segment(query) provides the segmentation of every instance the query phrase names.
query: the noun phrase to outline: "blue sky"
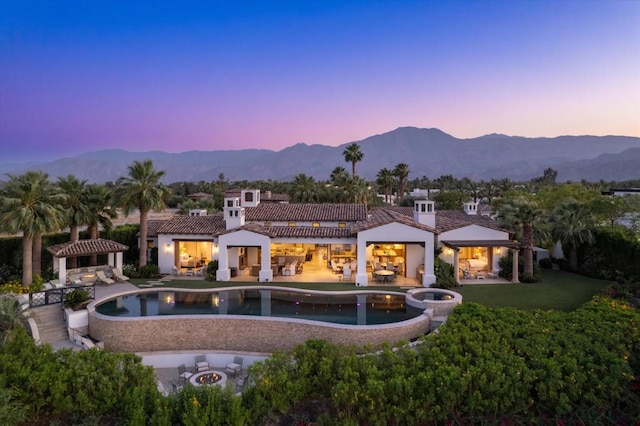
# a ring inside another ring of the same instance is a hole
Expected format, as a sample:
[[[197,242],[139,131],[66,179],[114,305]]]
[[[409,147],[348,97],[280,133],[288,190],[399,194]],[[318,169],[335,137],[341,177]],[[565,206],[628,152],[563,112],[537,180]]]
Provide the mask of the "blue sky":
[[[0,1],[0,161],[55,158],[99,149],[122,148],[132,151],[174,151],[261,148],[279,150],[297,143],[338,145],[404,126],[434,127],[461,138],[500,133],[533,137],[583,134],[640,136],[640,2],[636,1],[366,1],[314,2],[78,1]]]

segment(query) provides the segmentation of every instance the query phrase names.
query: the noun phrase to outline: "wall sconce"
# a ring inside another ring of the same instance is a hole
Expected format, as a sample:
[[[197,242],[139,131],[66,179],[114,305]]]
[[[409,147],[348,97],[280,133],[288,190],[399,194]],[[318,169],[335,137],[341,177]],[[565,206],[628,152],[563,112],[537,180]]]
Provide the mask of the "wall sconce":
[[[171,243],[167,243],[165,246],[165,252],[167,253],[171,253],[173,247]]]
[[[453,255],[453,249],[449,248],[446,249],[446,254],[450,256]]]
[[[500,247],[497,247],[496,250],[496,254],[501,254],[502,251]]]

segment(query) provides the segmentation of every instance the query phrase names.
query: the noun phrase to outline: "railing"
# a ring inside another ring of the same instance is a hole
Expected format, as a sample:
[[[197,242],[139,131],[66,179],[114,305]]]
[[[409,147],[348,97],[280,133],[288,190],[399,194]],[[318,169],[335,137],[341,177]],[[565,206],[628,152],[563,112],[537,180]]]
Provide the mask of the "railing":
[[[86,290],[89,294],[90,299],[95,299],[95,287],[92,285],[83,286],[79,285],[80,286],[72,286],[59,288],[55,288],[32,293],[29,294],[29,303],[31,307],[40,306],[44,306],[64,302],[66,294],[77,289]]]

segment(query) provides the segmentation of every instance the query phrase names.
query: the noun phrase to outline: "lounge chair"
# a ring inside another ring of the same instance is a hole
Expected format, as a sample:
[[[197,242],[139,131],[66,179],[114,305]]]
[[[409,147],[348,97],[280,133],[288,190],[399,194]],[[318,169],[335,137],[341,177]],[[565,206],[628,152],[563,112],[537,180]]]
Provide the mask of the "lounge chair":
[[[185,365],[186,364],[181,364],[178,368],[178,373],[179,383],[182,384],[186,383],[186,381],[194,374],[189,371]]]
[[[105,284],[112,284],[116,282],[113,279],[106,277],[104,271],[97,271],[96,274],[98,281]]]
[[[112,268],[113,277],[118,281],[128,281],[129,279],[130,278],[126,276],[118,269],[120,268]]]
[[[234,376],[241,373],[242,370],[243,358],[239,356],[235,356],[233,361],[232,363],[228,363],[225,368],[225,372]]]
[[[200,372],[209,370],[210,368],[208,361],[206,359],[206,355],[199,355],[195,356],[195,364],[196,372]]]

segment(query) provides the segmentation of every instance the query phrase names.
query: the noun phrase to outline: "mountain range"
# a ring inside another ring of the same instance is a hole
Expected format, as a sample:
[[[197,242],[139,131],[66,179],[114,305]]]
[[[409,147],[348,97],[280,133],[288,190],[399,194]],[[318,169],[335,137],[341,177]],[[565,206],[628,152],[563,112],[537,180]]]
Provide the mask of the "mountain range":
[[[475,180],[506,177],[516,180],[526,180],[542,175],[544,169],[550,167],[558,171],[558,181],[600,181],[640,179],[640,138],[624,136],[562,136],[551,138],[531,138],[493,134],[467,139],[456,138],[437,129],[404,127],[357,141],[364,156],[356,166],[356,174],[372,181],[381,168],[393,169],[398,163],[407,163],[410,171],[409,179],[423,177],[436,178],[442,175],[452,175],[457,178],[468,177]],[[184,181],[215,181],[221,173],[230,181],[245,180],[269,180],[290,181],[300,172],[320,180],[327,180],[335,167],[341,166],[350,172],[352,164],[345,162],[343,153],[348,143],[336,147],[299,143],[279,151],[259,149],[204,151],[191,151],[180,153],[169,153],[158,151],[134,152],[118,149],[100,150],[48,162],[24,164],[0,164],[0,173],[20,174],[29,169],[46,171],[52,179],[72,174],[81,179],[101,183],[113,181],[127,174],[127,166],[135,160],[152,159],[156,169],[166,170],[165,183]]]

